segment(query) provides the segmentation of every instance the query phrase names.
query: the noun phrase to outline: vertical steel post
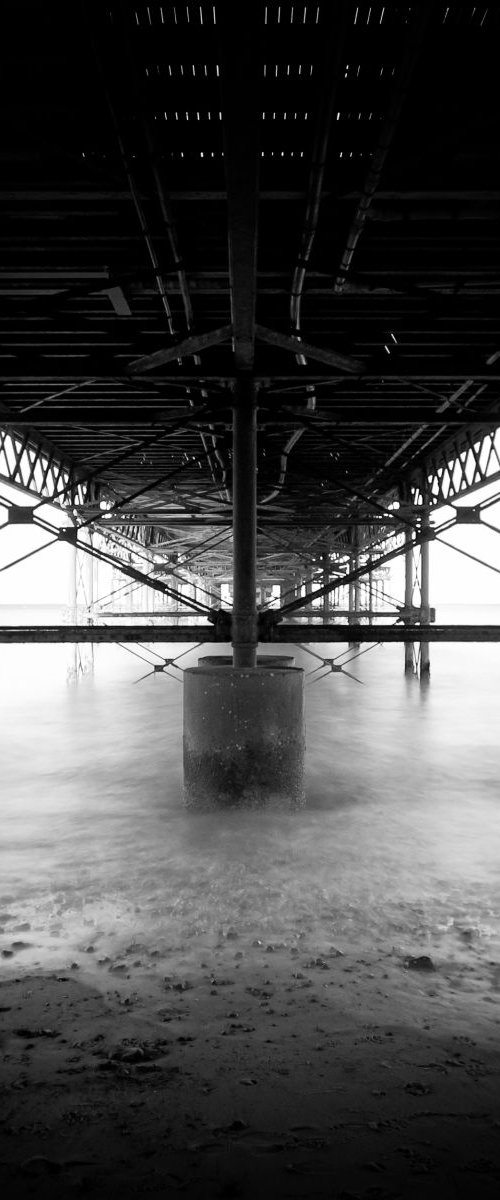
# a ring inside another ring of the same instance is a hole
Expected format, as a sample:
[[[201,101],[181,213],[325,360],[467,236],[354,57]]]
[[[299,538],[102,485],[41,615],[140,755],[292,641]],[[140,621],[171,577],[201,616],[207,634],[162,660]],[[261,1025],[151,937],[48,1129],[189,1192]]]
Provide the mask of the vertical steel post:
[[[329,556],[327,552],[322,554],[323,582],[323,586],[327,587],[330,581],[329,564]],[[328,624],[329,616],[330,595],[327,591],[323,598],[323,606],[322,619],[324,625]]]
[[[430,621],[429,586],[430,552],[430,539],[426,537],[421,546],[421,614],[420,623],[429,625]],[[430,676],[430,652],[429,643],[421,641],[420,677],[424,678]],[[423,535],[429,531],[429,512],[426,507],[422,514],[422,522],[421,526]]]
[[[355,624],[357,621],[360,608],[361,592],[361,582],[359,578],[354,581],[354,602]],[[360,543],[359,530],[359,526],[356,526],[354,530],[354,535],[353,539],[354,547],[354,552],[353,561],[355,570],[359,569],[359,547]]]
[[[84,582],[84,592],[87,611],[87,623],[93,624],[94,606],[94,559],[90,553],[86,557],[86,585]],[[93,536],[91,531],[89,531],[88,538],[89,547],[93,548]]]
[[[70,623],[77,625],[79,623],[78,604],[78,571],[79,567],[78,554],[78,550],[76,544],[71,549],[71,562],[69,584]],[[76,642],[70,649],[68,672],[68,677],[75,682],[78,678],[80,659],[80,645]]]
[[[406,528],[405,535],[405,542],[406,546],[405,557],[405,610],[407,615],[405,624],[411,619],[409,614],[413,604],[413,562],[412,531]],[[414,646],[412,642],[405,642],[404,646],[405,660],[405,674],[413,674],[414,650]]]
[[[252,377],[241,376],[236,384],[233,411],[233,607],[232,638],[234,667],[256,667],[257,650],[256,560],[257,540],[257,409],[255,384]]]
[[[306,573],[305,580],[305,590],[306,594],[310,593],[313,589],[313,571],[309,568]],[[312,612],[312,606],[310,601],[308,607]]]
[[[374,602],[373,579],[373,571],[371,557],[368,561],[368,599],[369,621],[373,620]]]
[[[348,592],[348,624],[355,624],[358,619],[360,588],[359,580],[349,581]],[[351,534],[351,552],[349,556],[349,572],[356,571],[359,566],[359,535],[357,526]],[[349,641],[349,646],[356,647],[359,643]]]

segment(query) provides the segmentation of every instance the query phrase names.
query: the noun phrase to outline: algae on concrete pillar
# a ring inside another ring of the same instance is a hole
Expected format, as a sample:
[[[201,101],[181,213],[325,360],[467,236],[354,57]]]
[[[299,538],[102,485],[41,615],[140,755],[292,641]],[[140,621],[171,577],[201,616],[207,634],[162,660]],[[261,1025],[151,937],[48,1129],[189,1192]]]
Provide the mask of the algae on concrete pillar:
[[[304,804],[304,752],[305,746],[303,670],[297,668],[276,666],[238,669],[230,665],[204,664],[184,671],[184,794],[186,807],[198,812],[229,808],[296,809]]]

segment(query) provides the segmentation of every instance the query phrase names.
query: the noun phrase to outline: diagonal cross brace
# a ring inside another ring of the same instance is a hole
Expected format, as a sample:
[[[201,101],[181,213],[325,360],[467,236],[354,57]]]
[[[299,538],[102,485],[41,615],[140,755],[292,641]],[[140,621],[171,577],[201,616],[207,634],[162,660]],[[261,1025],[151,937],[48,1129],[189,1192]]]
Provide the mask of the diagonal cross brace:
[[[214,330],[204,333],[194,334],[153,353],[133,360],[128,366],[128,370],[134,374],[148,371],[170,362],[190,356],[193,356],[203,350],[230,340],[232,336],[232,327],[229,323]]]
[[[332,349],[320,348],[303,341],[301,337],[281,333],[256,324],[256,336],[258,340],[288,351],[296,355],[298,354],[338,368],[339,370],[355,374],[362,374],[364,367],[363,361],[342,354]]]

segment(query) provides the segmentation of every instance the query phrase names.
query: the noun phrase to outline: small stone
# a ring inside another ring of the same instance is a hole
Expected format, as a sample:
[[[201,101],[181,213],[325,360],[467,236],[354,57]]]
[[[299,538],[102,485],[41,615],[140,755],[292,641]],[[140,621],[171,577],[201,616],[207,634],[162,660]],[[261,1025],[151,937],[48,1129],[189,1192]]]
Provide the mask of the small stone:
[[[431,1094],[432,1090],[431,1088],[417,1081],[411,1081],[405,1085],[404,1090],[408,1093],[415,1096],[419,1096]]]
[[[43,1156],[36,1155],[24,1160],[20,1165],[20,1170],[25,1174],[36,1176],[36,1175],[55,1174],[59,1173],[61,1169],[61,1164],[55,1160],[50,1159]]]
[[[421,971],[435,971],[435,967],[430,957],[426,955],[420,956],[409,956],[405,958],[403,964],[406,969]]]
[[[136,1063],[144,1060],[145,1055],[144,1051],[141,1047],[134,1047],[123,1052],[120,1057],[124,1063]]]

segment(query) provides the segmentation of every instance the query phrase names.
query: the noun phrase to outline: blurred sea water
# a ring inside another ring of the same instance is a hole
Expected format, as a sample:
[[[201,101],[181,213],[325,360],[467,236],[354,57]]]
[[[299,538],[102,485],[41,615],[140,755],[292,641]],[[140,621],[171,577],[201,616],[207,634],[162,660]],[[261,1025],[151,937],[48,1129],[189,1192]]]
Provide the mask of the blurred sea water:
[[[500,948],[500,644],[431,645],[431,681],[424,685],[403,674],[403,646],[376,646],[349,665],[363,685],[337,673],[306,685],[307,711],[306,808],[297,814],[226,812],[200,816],[185,812],[182,797],[182,687],[177,680],[158,672],[136,684],[149,667],[119,645],[95,647],[93,671],[80,672],[74,646],[0,645],[1,836],[0,841],[0,907],[31,927],[32,958],[41,965],[66,963],[91,940],[112,954],[141,937],[171,939],[192,936],[209,945],[224,926],[259,927],[266,938],[283,937],[303,926],[321,943],[377,948],[383,953],[394,944],[419,953],[460,954],[463,941],[473,939],[491,960]],[[466,608],[438,608],[438,621],[500,623],[500,607]],[[0,611],[0,623],[57,622],[63,611],[42,607]],[[316,664],[304,651],[295,650],[297,664],[309,672]],[[193,650],[181,665],[195,665],[199,651]],[[159,661],[154,653],[135,647],[151,661]],[[325,656],[339,651],[325,646]]]

